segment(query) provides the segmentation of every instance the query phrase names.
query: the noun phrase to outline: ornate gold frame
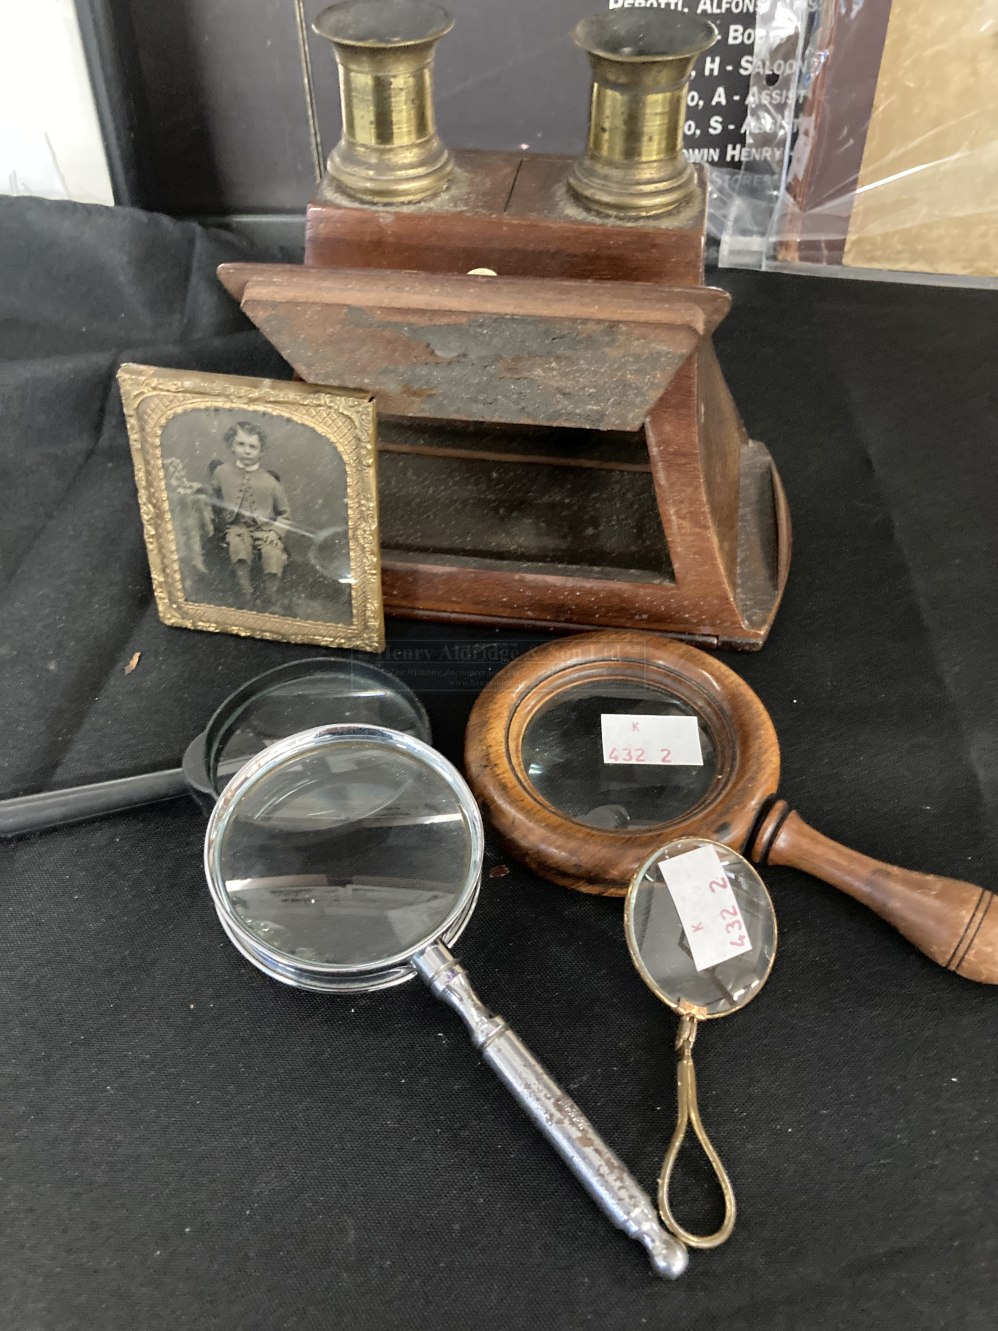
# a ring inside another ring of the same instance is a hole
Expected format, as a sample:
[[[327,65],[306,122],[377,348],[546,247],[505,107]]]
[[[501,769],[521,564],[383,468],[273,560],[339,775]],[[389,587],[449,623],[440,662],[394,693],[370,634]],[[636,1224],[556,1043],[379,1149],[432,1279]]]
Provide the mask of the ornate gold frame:
[[[117,372],[133,458],[139,503],[157,607],[163,623],[181,627],[285,641],[380,652],[384,646],[376,469],[376,416],[372,396],[284,381],[124,364]],[[167,493],[161,446],[162,431],[173,417],[194,407],[211,408],[242,407],[295,421],[317,432],[336,449],[344,462],[347,481],[348,539],[352,580],[353,624],[328,623],[189,601],[185,593]]]

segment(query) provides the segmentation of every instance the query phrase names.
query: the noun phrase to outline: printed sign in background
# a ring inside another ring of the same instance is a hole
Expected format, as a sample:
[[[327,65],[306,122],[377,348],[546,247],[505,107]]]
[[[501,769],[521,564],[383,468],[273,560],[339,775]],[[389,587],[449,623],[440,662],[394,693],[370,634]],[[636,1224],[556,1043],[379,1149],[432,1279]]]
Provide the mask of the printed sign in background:
[[[119,83],[119,152],[127,157],[128,203],[180,215],[300,215],[315,187],[316,139],[324,156],[341,133],[336,71],[328,44],[313,36],[306,38],[314,84],[315,135],[304,85],[300,30],[292,0],[115,0],[109,9],[114,27],[91,59],[102,59]],[[627,0],[445,0],[456,24],[438,48],[436,87],[439,130],[450,146],[577,154],[583,150],[588,112],[589,67],[569,35],[578,21],[591,14],[628,7]],[[661,0],[648,8],[687,9],[716,23],[723,38],[707,56],[691,87],[689,148],[692,155],[720,167],[736,167],[740,161],[756,19],[756,0]],[[301,0],[302,26],[306,29],[328,0]],[[84,13],[105,0],[77,0]]]
[[[756,0],[609,0],[609,11],[683,11],[712,21],[719,31],[719,41],[699,61],[691,79],[685,133],[688,156],[697,161],[737,169],[744,151],[748,92],[754,56]]]

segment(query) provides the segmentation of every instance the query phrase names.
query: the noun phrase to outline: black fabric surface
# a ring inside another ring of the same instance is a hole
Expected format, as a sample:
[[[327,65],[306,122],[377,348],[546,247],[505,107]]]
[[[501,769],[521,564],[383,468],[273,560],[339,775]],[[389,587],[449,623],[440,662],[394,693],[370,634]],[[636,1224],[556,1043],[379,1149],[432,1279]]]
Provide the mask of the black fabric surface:
[[[275,985],[242,960],[220,932],[201,876],[202,816],[183,800],[2,845],[2,1325],[19,1331],[484,1327],[994,1328],[998,1316],[996,991],[949,976],[847,897],[788,870],[767,870],[782,939],[769,986],[747,1010],[703,1029],[696,1048],[703,1113],[737,1188],[739,1225],[725,1248],[693,1255],[688,1274],[671,1286],[651,1277],[641,1249],[611,1228],[469,1045],[462,1027],[418,982],[380,996],[316,997]],[[759,654],[725,658],[764,698],[783,741],[784,795],[822,831],[878,858],[993,885],[998,757],[995,711],[995,295],[991,293],[725,273],[736,307],[717,337],[721,361],[750,432],[767,442],[784,477],[796,528],[789,590],[769,643]],[[0,474],[4,499],[0,546],[0,796],[173,765],[218,702],[246,677],[308,650],[163,627],[154,610],[114,369],[124,359],[243,373],[288,373],[213,279],[215,264],[247,254],[235,239],[146,214],[0,199]],[[457,949],[484,1000],[510,1020],[650,1191],[674,1121],[673,1016],[645,989],[627,958],[619,904],[551,887],[512,865],[509,876],[485,879],[481,902]],[[393,622],[385,659],[426,701],[439,748],[456,761],[474,692],[529,636]],[[699,1157],[684,1153],[676,1205],[692,1226],[716,1223],[718,1207]]]

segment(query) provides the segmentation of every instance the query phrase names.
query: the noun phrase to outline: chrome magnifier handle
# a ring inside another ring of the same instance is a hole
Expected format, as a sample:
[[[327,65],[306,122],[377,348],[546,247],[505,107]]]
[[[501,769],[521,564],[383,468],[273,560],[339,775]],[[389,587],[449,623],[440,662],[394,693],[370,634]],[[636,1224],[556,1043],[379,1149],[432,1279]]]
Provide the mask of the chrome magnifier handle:
[[[675,1280],[687,1268],[688,1254],[684,1245],[661,1226],[655,1206],[613,1151],[607,1146],[569,1095],[556,1083],[501,1016],[494,1015],[475,994],[465,970],[443,943],[434,942],[412,958],[411,964],[437,997],[454,1009],[464,1021],[474,1045],[611,1222],[645,1247],[657,1275]]]

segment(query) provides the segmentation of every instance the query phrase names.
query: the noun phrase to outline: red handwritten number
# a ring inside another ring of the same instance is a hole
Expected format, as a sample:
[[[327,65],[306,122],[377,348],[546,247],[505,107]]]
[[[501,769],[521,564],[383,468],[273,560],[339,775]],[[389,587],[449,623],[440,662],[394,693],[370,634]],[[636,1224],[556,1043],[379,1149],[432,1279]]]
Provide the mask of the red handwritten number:
[[[737,907],[733,906],[721,907],[720,913],[721,917],[725,919],[734,921],[738,919],[739,915]],[[728,927],[730,931],[730,925]]]
[[[665,765],[671,764],[672,761],[671,750],[667,748],[662,748],[659,763]]]
[[[621,750],[614,746],[608,750],[605,761],[613,763],[644,763],[646,752],[644,748],[631,749],[626,747]]]
[[[625,747],[621,752],[615,746],[610,749],[606,760],[610,762],[635,763],[641,763],[645,761],[645,748],[639,748],[633,749]]]
[[[711,892],[728,889],[730,885],[726,878],[722,880],[710,880],[708,885],[711,891]]]
[[[744,933],[740,933],[738,937],[733,939],[729,940],[730,946],[744,948],[747,941]]]

